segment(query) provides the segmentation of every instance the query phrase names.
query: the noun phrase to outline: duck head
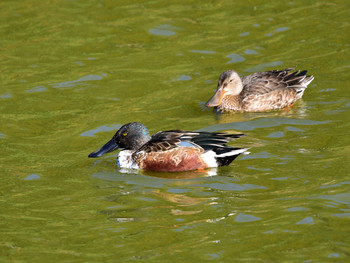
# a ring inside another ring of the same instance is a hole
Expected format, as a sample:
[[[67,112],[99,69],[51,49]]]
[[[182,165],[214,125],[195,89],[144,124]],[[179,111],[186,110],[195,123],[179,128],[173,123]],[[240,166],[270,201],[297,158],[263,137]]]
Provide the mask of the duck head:
[[[137,122],[129,123],[122,126],[116,133],[110,141],[109,141],[99,149],[91,153],[87,156],[93,158],[100,157],[107,153],[114,151],[118,149],[136,150],[140,148],[144,144],[149,141],[151,137],[146,127],[142,124]]]
[[[223,72],[220,76],[216,93],[213,96],[206,104],[207,107],[214,107],[219,106],[224,98],[228,95],[235,96],[239,94],[243,89],[243,85],[241,79],[236,71],[232,70],[228,70],[228,71]]]

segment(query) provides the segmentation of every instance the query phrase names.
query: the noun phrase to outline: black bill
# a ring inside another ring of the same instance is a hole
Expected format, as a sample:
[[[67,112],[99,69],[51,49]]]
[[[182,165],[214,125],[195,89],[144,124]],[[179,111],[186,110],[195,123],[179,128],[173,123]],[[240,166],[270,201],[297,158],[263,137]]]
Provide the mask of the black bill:
[[[114,136],[112,139],[99,149],[91,153],[90,153],[88,157],[93,158],[100,157],[107,153],[117,150],[119,147],[115,141]]]

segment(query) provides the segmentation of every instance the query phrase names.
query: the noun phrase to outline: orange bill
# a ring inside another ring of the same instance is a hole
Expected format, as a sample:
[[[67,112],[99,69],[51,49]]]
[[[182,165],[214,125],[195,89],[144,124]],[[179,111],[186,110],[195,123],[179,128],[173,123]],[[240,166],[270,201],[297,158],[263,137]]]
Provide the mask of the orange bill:
[[[207,107],[214,107],[220,105],[223,98],[224,98],[225,92],[223,89],[224,88],[219,88],[213,96],[206,104]]]

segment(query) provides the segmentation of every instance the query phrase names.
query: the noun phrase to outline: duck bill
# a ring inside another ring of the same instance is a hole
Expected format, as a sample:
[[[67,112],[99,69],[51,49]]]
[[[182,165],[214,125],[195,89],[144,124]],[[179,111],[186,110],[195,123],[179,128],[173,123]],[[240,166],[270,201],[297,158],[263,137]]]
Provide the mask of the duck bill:
[[[225,91],[221,88],[219,88],[213,96],[206,104],[207,107],[212,107],[219,106],[221,104],[222,100],[223,99],[225,95]]]
[[[100,157],[107,153],[117,150],[119,147],[115,141],[114,136],[113,138],[99,149],[91,153],[90,153],[88,157],[93,158]]]

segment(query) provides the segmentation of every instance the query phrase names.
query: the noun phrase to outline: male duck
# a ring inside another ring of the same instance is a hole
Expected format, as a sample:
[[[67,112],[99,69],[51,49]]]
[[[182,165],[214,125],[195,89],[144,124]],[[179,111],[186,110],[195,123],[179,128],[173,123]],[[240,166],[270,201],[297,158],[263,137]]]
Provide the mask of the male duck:
[[[312,75],[306,76],[307,71],[305,70],[301,72],[299,70],[291,73],[291,68],[283,70],[276,70],[263,72],[259,72],[240,78],[238,74],[233,70],[229,70],[222,73],[219,79],[217,91],[211,99],[206,104],[207,107],[217,107],[217,110],[222,112],[229,111],[242,111],[253,112],[269,110],[281,109],[285,107],[292,106],[297,100],[301,98],[307,86],[314,78]]]
[[[194,132],[178,130],[161,131],[155,134],[151,137],[146,127],[140,123],[134,122],[123,125],[116,133],[111,140],[99,149],[91,153],[88,157],[99,157],[109,152],[116,150],[119,148],[125,149],[118,154],[117,162],[120,167],[135,169],[142,169],[152,171],[186,171],[229,165],[238,155],[247,153],[247,149],[235,148],[226,145],[226,143],[236,138],[243,136],[243,134],[232,134],[204,132]]]

